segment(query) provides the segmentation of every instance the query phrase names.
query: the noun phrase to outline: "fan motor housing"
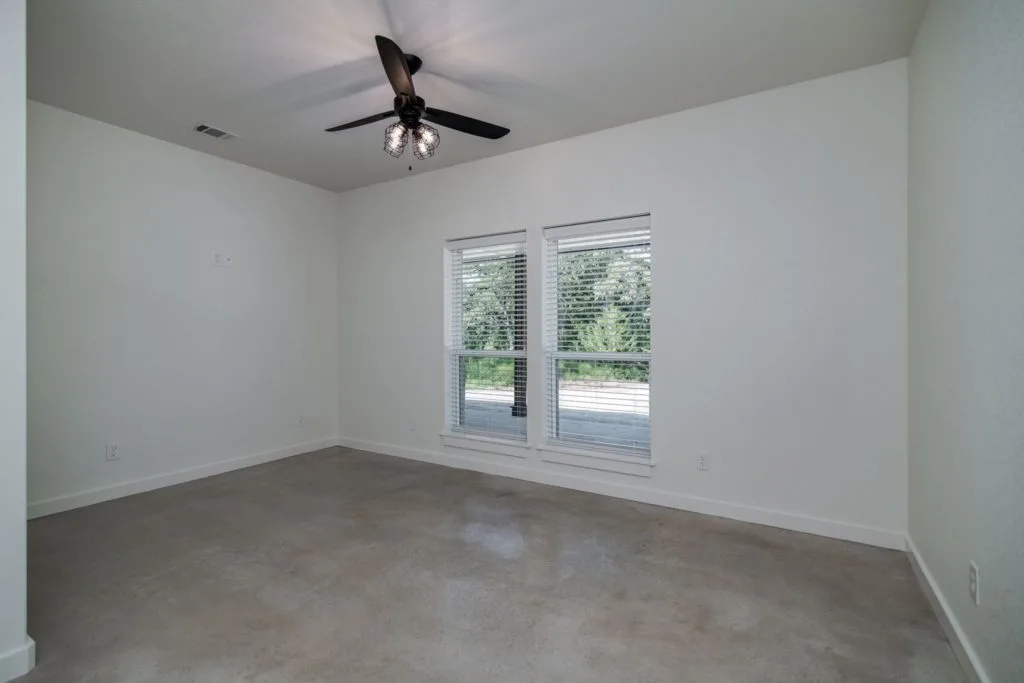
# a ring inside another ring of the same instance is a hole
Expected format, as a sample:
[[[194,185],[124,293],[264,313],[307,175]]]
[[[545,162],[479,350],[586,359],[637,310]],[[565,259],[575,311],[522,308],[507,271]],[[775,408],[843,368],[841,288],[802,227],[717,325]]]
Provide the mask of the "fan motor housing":
[[[411,97],[403,95],[394,98],[394,110],[399,119],[408,124],[413,125],[417,124],[420,120],[425,110],[425,101],[420,97]]]

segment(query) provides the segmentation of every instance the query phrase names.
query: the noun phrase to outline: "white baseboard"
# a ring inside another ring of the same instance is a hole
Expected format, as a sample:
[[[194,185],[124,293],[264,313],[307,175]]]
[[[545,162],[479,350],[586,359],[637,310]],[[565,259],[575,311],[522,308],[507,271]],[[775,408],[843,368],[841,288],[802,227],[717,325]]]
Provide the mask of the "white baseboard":
[[[4,653],[0,653],[0,683],[5,683],[26,674],[35,667],[35,642],[27,636],[24,644]]]
[[[904,532],[876,528],[680,494],[631,483],[609,482],[586,478],[570,472],[558,473],[524,466],[521,461],[504,463],[449,453],[341,438],[338,442],[341,446],[452,467],[508,477],[666,507],[689,511],[861,543],[891,549],[906,550],[906,538]]]
[[[321,449],[338,445],[338,438],[329,438],[275,450],[197,466],[163,474],[138,479],[30,503],[28,507],[27,516],[32,519],[106,501],[257,465]]]
[[[923,591],[931,604],[960,663],[972,683],[992,683],[966,635],[924,560],[919,553],[911,537],[907,535],[908,554],[913,568]]]

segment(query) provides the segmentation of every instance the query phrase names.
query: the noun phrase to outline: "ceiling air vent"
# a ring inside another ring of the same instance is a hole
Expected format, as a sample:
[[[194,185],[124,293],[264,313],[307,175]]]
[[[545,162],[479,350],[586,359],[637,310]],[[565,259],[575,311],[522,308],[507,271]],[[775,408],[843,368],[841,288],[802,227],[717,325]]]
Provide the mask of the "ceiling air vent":
[[[195,127],[196,131],[204,135],[220,140],[229,140],[238,137],[237,135],[203,124],[201,124]]]

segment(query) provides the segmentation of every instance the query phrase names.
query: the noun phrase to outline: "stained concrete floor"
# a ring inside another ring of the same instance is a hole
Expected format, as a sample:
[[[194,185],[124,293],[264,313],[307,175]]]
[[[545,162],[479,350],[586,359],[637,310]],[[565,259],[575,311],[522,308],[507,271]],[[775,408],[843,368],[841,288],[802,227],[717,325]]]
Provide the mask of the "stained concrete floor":
[[[903,553],[343,449],[327,450],[30,522],[30,631],[38,643],[38,666],[23,683],[344,682],[418,683],[543,682],[697,682],[965,681]]]

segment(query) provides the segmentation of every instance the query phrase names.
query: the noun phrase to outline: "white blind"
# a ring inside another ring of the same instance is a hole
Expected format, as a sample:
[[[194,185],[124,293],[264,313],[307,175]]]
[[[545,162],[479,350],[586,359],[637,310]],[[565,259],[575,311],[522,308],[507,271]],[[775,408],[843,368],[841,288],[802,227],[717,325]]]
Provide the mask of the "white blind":
[[[526,301],[526,246],[524,232],[510,235],[449,243],[450,277],[448,372],[448,425],[451,430],[519,440],[526,440],[526,344],[527,336]]]
[[[546,230],[547,257],[546,261],[545,326],[548,440],[619,452],[641,458],[649,458],[650,448],[651,260],[650,219],[644,216],[625,219],[612,229],[605,223],[554,228]]]

